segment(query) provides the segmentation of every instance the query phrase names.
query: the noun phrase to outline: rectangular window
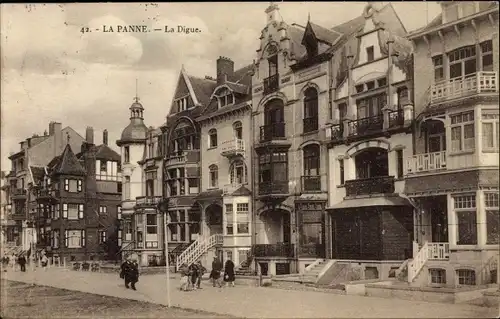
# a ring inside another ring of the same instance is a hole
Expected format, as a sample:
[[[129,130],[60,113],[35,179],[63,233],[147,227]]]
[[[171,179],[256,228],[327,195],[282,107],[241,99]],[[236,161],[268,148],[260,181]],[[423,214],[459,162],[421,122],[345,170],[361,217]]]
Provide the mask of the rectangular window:
[[[429,274],[431,279],[431,283],[434,284],[446,284],[446,273],[445,269],[431,269],[433,268],[429,269]]]
[[[56,249],[59,248],[60,236],[60,231],[58,230],[54,230],[52,234],[53,234],[53,240],[52,247]]]
[[[347,105],[346,103],[342,103],[338,105],[339,109],[339,122],[342,126],[343,124],[343,122],[347,115]]]
[[[106,216],[107,216],[107,207],[105,206],[99,206],[99,214],[101,217]]]
[[[100,244],[101,242],[101,244],[106,242],[107,236],[106,231],[102,230],[100,230],[99,232],[98,230],[99,242]]]
[[[493,71],[493,49],[492,40],[488,40],[481,43],[480,42],[481,54],[482,71]]]
[[[85,230],[70,230],[66,231],[66,233],[67,237],[66,238],[67,247],[70,248],[80,248],[85,246]]]
[[[499,193],[485,193],[484,195],[486,212],[487,234],[487,244],[493,244],[498,245],[500,242],[499,238],[500,234],[500,225],[499,202]]]
[[[240,234],[248,234],[249,232],[249,207],[248,203],[238,203],[236,208],[237,216],[237,233]]]
[[[339,173],[340,181],[340,185],[344,185],[345,182],[344,161],[345,160],[341,159],[339,161]]]
[[[66,179],[64,181],[64,189],[65,191],[69,191],[69,181],[70,180]]]
[[[471,151],[475,149],[475,143],[474,120],[474,111],[467,112],[453,115],[450,116],[451,120],[451,139],[452,143],[451,147],[453,152],[464,151]]]
[[[458,284],[461,285],[476,285],[475,271],[470,269],[459,269],[458,271],[457,269]]]
[[[83,182],[82,180],[77,180],[77,192],[81,192],[83,187],[82,188]]]
[[[487,111],[483,111],[482,116],[482,146],[483,150],[488,151],[498,151],[499,147],[499,142],[498,137],[500,133],[499,128],[499,113],[490,113]],[[497,110],[492,112],[499,112]]]
[[[129,163],[130,161],[130,148],[129,146],[125,146],[124,149],[124,163]]]
[[[214,170],[210,170],[209,177],[210,175],[210,188],[217,188],[218,186],[218,170],[216,169],[212,169]]]
[[[178,240],[177,224],[170,224],[168,225],[170,236],[170,241],[177,242]]]
[[[477,73],[476,62],[476,48],[473,44],[473,46],[468,46],[457,49],[448,53],[449,65],[450,75],[450,79],[458,78],[463,77],[467,75]]]
[[[122,210],[121,206],[117,206],[117,219],[120,220],[122,219]]]
[[[404,174],[403,169],[403,150],[398,150],[396,151],[397,167],[397,176],[398,178],[402,178]]]
[[[370,62],[374,60],[374,46],[369,46],[371,47],[367,47],[366,50],[367,58],[367,62]]]
[[[233,204],[227,204],[225,205],[226,209],[226,234],[229,235],[233,235],[234,233],[234,217]]]
[[[157,215],[155,214],[146,214],[146,228],[147,234],[157,234]]]
[[[462,245],[477,245],[477,227],[476,204],[476,199],[475,195],[465,195],[461,196],[454,196],[454,206],[456,213],[457,218],[458,236],[458,240],[457,244]]]
[[[76,220],[81,219],[83,218],[83,214],[84,206],[83,204],[63,204],[63,218],[71,220]]]
[[[378,88],[383,87],[387,85],[387,80],[385,77],[377,80],[377,86],[380,87]]]

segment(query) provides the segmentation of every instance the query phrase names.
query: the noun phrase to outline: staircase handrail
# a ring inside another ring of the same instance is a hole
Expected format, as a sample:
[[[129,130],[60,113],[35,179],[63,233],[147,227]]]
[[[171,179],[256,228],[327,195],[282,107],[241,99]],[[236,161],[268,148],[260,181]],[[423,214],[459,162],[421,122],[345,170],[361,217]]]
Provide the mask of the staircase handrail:
[[[481,284],[485,284],[486,282],[491,280],[491,270],[498,270],[499,254],[494,254],[496,255],[491,256],[483,265],[480,271],[481,280]]]
[[[408,263],[408,281],[409,283],[413,282],[413,281],[422,269],[429,257],[428,243],[426,240],[416,255],[413,256],[413,260],[412,261]],[[414,245],[419,245],[415,242],[413,242]]]
[[[208,237],[203,236],[199,238],[194,242],[190,245],[177,257],[176,264],[176,269],[179,269],[182,264],[185,263],[190,264],[194,262],[200,258],[205,252],[216,245],[220,245],[223,244],[223,234],[215,234]]]

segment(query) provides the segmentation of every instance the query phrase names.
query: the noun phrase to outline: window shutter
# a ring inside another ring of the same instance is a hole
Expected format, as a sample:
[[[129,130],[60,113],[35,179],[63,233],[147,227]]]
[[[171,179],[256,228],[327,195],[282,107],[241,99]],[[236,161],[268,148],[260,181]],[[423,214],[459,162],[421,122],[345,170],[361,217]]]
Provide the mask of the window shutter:
[[[82,230],[81,233],[81,246],[84,247],[85,247],[85,238],[86,240],[85,235],[85,230]]]
[[[68,218],[68,204],[63,204],[63,218],[66,219]]]
[[[64,238],[65,242],[65,247],[68,247],[69,245],[69,231],[67,230],[65,230]]]
[[[84,204],[83,206],[83,204],[79,204],[78,209],[79,219],[83,219]]]

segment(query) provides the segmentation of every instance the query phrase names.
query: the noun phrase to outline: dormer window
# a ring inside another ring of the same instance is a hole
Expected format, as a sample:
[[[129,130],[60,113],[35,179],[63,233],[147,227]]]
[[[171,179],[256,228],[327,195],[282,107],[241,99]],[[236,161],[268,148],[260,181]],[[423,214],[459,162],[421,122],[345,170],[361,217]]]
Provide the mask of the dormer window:
[[[374,46],[371,46],[366,48],[367,62],[370,62],[374,60]]]
[[[219,107],[219,108],[222,107],[234,104],[234,97],[233,92],[226,88],[222,88],[224,89],[219,90],[216,96],[217,96]]]
[[[180,112],[184,111],[188,109],[188,96],[177,99],[175,103],[176,103],[178,112]]]

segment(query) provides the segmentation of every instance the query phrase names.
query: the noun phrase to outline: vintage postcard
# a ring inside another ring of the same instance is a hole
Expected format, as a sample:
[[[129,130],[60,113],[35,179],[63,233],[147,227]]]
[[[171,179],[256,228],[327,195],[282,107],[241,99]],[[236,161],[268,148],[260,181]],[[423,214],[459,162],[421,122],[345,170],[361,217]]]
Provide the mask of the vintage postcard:
[[[1,68],[1,155],[0,197],[1,318],[91,317],[96,318],[369,318],[434,317],[495,318],[499,316],[499,251],[500,229],[499,198],[499,6],[497,1],[444,1],[436,2],[215,2],[22,4],[0,4]]]

